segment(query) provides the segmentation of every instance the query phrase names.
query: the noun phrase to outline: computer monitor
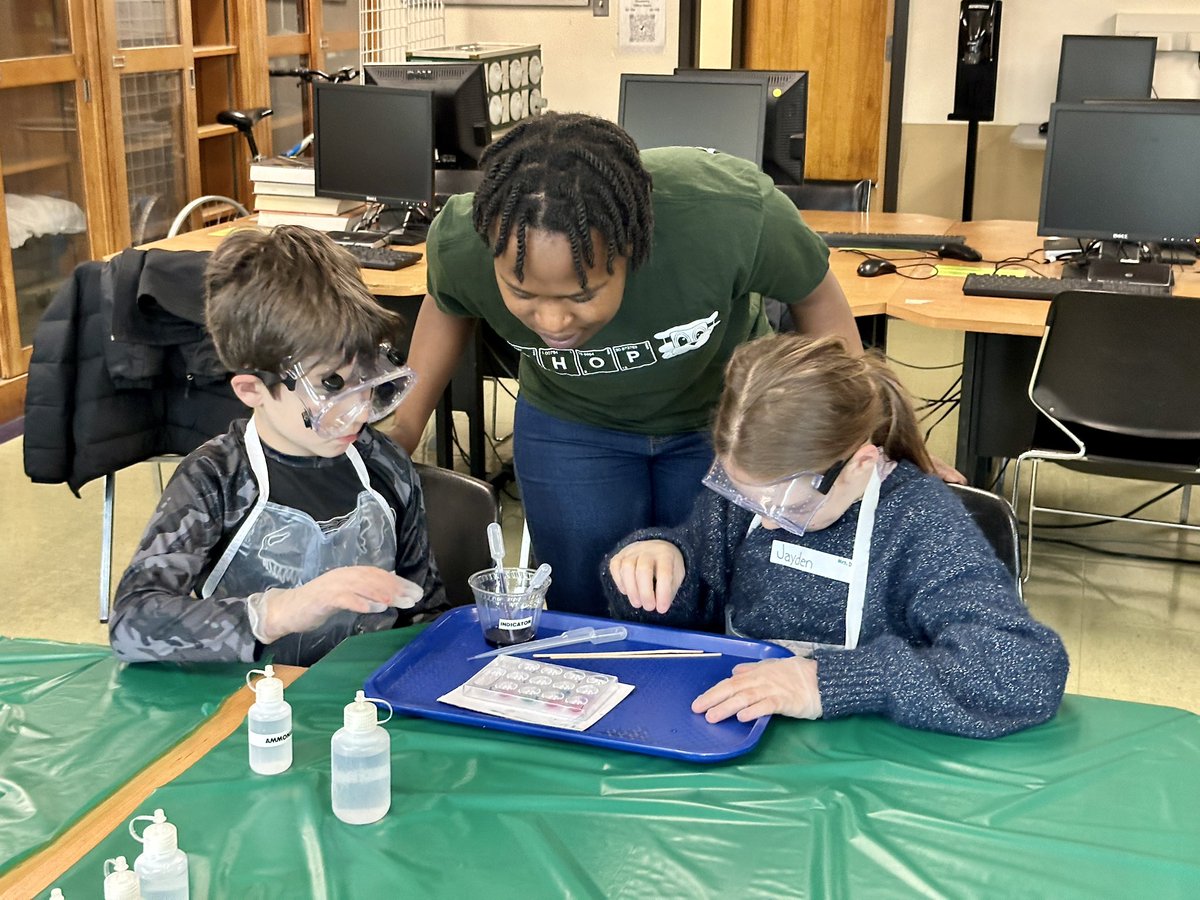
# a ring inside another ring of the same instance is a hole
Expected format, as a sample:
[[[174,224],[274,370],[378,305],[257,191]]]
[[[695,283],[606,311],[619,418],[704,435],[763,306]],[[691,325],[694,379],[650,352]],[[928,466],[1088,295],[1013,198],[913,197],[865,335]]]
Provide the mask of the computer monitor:
[[[433,98],[426,90],[315,82],[313,86],[315,190],[318,196],[367,200],[395,208],[418,209],[429,215],[434,202],[433,139]]]
[[[365,84],[393,87],[420,88],[430,91],[434,97],[434,109],[436,164],[439,169],[477,169],[481,153],[491,141],[492,136],[483,66],[480,62],[413,62],[401,64],[369,64],[362,66]]]
[[[1200,180],[1195,177],[1194,150],[1200,146],[1200,104],[1146,101],[1073,104],[1056,103],[1052,105],[1037,234],[1083,238],[1101,241],[1100,260],[1089,260],[1083,273],[1089,278],[1118,279],[1160,284],[1170,282],[1170,270],[1117,262],[1136,255],[1134,248],[1142,242],[1174,242],[1192,239],[1200,233]]]
[[[766,79],[767,91],[764,142],[763,170],[779,185],[802,185],[804,176],[808,97],[808,71],[764,70],[728,70],[677,68],[675,76],[689,78],[697,76],[708,78],[716,76],[733,80],[753,80]]]
[[[669,146],[697,146],[716,149],[751,161],[761,167],[763,160],[763,142],[767,89],[765,81],[741,81],[717,77],[686,78],[669,75],[621,74],[619,122],[641,149]]]
[[[1157,39],[1152,37],[1083,35],[1063,35],[1061,46],[1056,101],[1066,103],[1079,103],[1089,99],[1147,99],[1151,97]]]

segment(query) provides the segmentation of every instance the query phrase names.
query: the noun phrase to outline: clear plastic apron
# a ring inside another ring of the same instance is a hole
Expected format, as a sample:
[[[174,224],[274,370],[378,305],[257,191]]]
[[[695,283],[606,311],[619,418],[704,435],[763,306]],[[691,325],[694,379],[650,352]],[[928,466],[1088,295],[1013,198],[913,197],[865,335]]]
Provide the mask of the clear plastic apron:
[[[272,587],[287,588],[301,586],[327,571],[341,566],[368,565],[391,571],[395,565],[397,543],[393,510],[379,493],[370,487],[368,471],[353,444],[345,451],[362,485],[354,510],[333,530],[325,530],[307,513],[269,501],[269,471],[253,417],[247,425],[245,439],[248,458],[259,489],[259,498],[201,588],[201,597],[245,597]],[[370,630],[371,615],[342,610],[334,614],[318,629],[281,638],[269,647],[276,661],[303,665],[320,657],[351,634]],[[390,611],[374,615],[382,617],[394,614]]]
[[[882,481],[884,465],[876,465],[873,470],[862,499],[856,529],[848,585],[848,592],[845,622],[845,642],[841,645],[810,641],[801,641],[782,639],[767,639],[788,649],[798,656],[811,657],[816,649],[846,650],[856,648],[859,640],[864,610],[871,541]],[[726,633],[749,638],[735,629],[731,622],[732,610],[726,606]],[[760,525],[761,517],[756,515],[748,528],[748,533]],[[895,464],[885,463],[889,472]]]

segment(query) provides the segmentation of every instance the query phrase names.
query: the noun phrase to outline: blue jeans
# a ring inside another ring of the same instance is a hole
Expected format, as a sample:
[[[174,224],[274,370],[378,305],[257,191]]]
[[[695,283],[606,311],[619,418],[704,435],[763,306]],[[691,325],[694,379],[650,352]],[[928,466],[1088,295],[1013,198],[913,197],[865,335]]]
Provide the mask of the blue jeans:
[[[662,436],[649,436],[568,422],[549,415],[518,398],[514,423],[514,464],[536,559],[554,567],[547,604],[553,610],[604,616],[608,612],[599,577],[601,562],[620,540],[637,529],[655,526],[674,527],[688,518],[713,454],[708,431]]]

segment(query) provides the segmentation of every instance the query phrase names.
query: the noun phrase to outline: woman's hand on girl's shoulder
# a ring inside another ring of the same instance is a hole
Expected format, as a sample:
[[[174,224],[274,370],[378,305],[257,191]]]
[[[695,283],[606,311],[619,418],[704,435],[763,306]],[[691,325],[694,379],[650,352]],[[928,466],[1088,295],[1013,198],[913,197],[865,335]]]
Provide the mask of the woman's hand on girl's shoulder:
[[[672,542],[661,540],[647,540],[632,543],[623,548],[610,559],[609,571],[617,589],[626,596],[633,608],[663,614],[668,611],[685,575],[685,563],[681,552]]]

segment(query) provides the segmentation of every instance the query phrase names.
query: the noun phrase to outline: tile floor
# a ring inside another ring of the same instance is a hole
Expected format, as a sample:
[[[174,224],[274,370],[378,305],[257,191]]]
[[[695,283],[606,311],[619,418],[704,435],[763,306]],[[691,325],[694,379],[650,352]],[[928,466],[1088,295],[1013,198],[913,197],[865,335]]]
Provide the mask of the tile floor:
[[[1088,542],[1115,552],[1190,558],[1192,563],[1152,562],[1104,555],[1067,546],[1039,543],[1025,597],[1034,614],[1062,634],[1072,661],[1069,692],[1176,706],[1200,713],[1200,565],[1200,537],[1156,529],[1106,524],[1098,528],[1043,533]],[[100,481],[85,485],[78,500],[63,486],[32,485],[24,476],[20,438],[0,444],[0,562],[6,581],[0,593],[0,635],[99,643],[106,641],[106,628],[97,622],[100,519],[104,487]],[[920,370],[896,366],[917,397],[939,397],[959,374],[954,366],[961,361],[961,335],[892,322],[888,347],[895,360],[946,369]],[[1082,504],[1107,513],[1128,510],[1162,490],[1164,486],[1083,476],[1046,467],[1038,490],[1042,500]],[[118,474],[114,560],[118,572],[129,558],[155,501],[151,467],[143,463]],[[953,413],[932,431],[929,445],[943,459],[952,459],[957,418]],[[510,562],[515,562],[520,540],[520,502],[505,498],[505,526]],[[504,436],[511,422],[511,402],[501,390],[496,428]],[[1177,495],[1151,508],[1164,518],[1178,515]],[[508,443],[500,442],[499,456],[508,456]]]

